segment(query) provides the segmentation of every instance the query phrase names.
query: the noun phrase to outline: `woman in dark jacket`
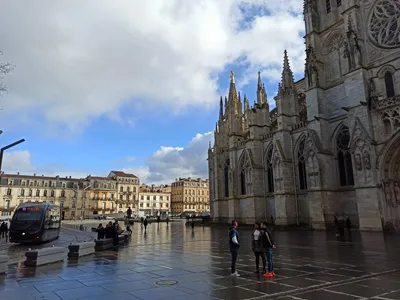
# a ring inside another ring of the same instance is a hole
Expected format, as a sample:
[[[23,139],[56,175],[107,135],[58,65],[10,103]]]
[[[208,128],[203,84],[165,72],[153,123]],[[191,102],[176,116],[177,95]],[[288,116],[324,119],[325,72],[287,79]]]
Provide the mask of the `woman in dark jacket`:
[[[265,255],[263,250],[262,239],[264,232],[262,231],[260,223],[256,222],[258,223],[255,223],[255,228],[252,234],[252,249],[255,255],[256,261],[256,268],[255,273],[259,273],[259,267],[260,257],[261,257],[263,265],[262,273],[263,275],[266,271],[266,260]]]
[[[98,234],[97,237],[98,240],[103,239],[104,239],[105,235],[105,229],[102,225],[101,222],[96,230]]]

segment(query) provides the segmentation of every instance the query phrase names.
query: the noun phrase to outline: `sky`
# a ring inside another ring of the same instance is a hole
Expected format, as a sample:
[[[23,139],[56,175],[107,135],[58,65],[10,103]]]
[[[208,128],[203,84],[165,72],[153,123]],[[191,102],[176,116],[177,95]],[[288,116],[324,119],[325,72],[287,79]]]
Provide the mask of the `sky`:
[[[0,18],[0,61],[9,62],[14,69],[0,80],[7,88],[7,93],[2,93],[0,100],[0,129],[4,131],[0,138],[2,147],[24,137],[25,142],[4,152],[2,171],[9,173],[84,177],[88,175],[107,176],[110,170],[120,170],[138,175],[142,183],[169,184],[179,177],[208,178],[206,157],[209,141],[213,141],[213,131],[218,117],[219,97],[228,93],[230,71],[234,71],[237,89],[246,94],[251,103],[256,99],[256,80],[260,70],[272,108],[281,74],[284,49],[288,51],[291,67],[297,80],[303,77],[305,53],[302,0],[154,0],[150,1],[136,0],[69,0],[1,1]]]

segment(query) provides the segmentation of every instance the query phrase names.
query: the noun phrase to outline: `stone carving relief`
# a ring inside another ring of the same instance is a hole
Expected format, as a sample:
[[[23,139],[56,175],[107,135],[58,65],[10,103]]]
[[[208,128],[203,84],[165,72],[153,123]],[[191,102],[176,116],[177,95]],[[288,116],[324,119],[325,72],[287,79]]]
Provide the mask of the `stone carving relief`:
[[[355,161],[356,169],[359,171],[363,170],[362,169],[362,164],[361,155],[360,153],[356,153],[354,157],[355,157]]]
[[[356,31],[354,28],[353,20],[351,15],[349,15],[346,36],[347,34],[347,41],[344,42],[344,49],[343,56],[346,60],[347,59],[349,71],[355,68],[360,66],[361,62],[361,49],[358,40],[358,36]]]
[[[318,150],[315,143],[315,138],[317,138],[313,135],[312,131],[308,131],[306,135],[305,147],[304,150],[306,158],[307,164],[307,174],[308,178],[309,188],[313,188],[318,187],[321,185],[320,170],[320,165],[317,154]]]
[[[251,194],[252,192],[252,181],[251,160],[248,152],[245,150],[240,160],[239,165],[239,187],[241,183],[240,181],[241,179],[240,177],[242,172],[244,172],[245,178],[245,182],[246,194]]]
[[[396,132],[400,127],[400,108],[398,107],[394,107],[396,108],[391,108],[383,110],[380,115],[381,116],[381,120],[383,124],[384,128],[384,133],[387,134],[392,134]]]
[[[387,48],[396,48],[400,47],[400,21],[400,2],[397,0],[378,0],[372,7],[370,13],[368,21],[368,31],[369,37],[372,43],[378,47]]]
[[[373,78],[370,78],[368,81],[368,105],[369,109],[374,108],[375,108],[378,100],[379,95]]]
[[[318,85],[319,78],[318,77],[318,71],[316,55],[313,47],[309,46],[306,50],[306,55],[305,72],[305,76],[307,79],[308,87],[310,88]]]
[[[371,151],[372,151],[370,143],[370,139],[367,134],[365,130],[362,126],[358,118],[357,117],[355,124],[351,140],[351,150],[353,154],[355,168],[357,172],[357,177],[358,181],[362,180],[365,183],[372,179],[371,164]]]
[[[322,50],[322,54],[326,57],[324,57],[326,81],[328,82],[332,82],[342,77],[342,63],[341,59],[343,56],[344,47],[345,43],[345,39],[342,34],[338,31],[334,31],[327,37]]]

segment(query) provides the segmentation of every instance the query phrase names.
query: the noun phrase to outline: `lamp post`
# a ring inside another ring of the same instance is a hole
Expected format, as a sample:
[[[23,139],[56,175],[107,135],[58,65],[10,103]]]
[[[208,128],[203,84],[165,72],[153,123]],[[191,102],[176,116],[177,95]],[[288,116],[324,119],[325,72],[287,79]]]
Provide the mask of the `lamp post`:
[[[15,146],[24,142],[25,142],[25,139],[20,139],[22,140],[19,140],[13,143],[1,148],[0,151],[0,173],[1,175],[2,165],[4,151]],[[0,130],[0,134],[1,134],[4,132]]]
[[[91,187],[93,186],[89,184],[90,185],[86,186],[83,190],[82,199],[82,216],[84,220],[85,215],[84,212],[85,208],[86,196],[86,190],[90,188]],[[78,194],[79,194],[79,184],[77,187],[77,190],[72,190],[75,192]],[[75,217],[76,219],[77,211],[77,204],[76,202],[75,209]]]

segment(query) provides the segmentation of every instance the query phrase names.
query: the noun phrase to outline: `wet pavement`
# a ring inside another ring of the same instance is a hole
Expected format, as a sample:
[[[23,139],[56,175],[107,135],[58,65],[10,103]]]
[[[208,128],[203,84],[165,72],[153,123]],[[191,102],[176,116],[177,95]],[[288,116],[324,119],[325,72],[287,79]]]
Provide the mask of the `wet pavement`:
[[[65,225],[61,228],[59,239],[44,244],[38,245],[21,245],[13,243],[6,242],[5,238],[0,239],[0,255],[8,255],[10,258],[10,263],[16,263],[24,259],[25,253],[29,248],[36,249],[52,246],[56,246],[67,247],[70,243],[75,242],[92,241],[96,236],[94,233],[90,232],[81,231],[75,226],[70,225],[66,226]]]
[[[22,264],[9,266],[9,271],[6,276],[0,277],[0,299],[122,299],[188,299],[192,300],[205,299],[379,299],[400,299],[400,236],[375,233],[353,233],[350,241],[337,241],[334,233],[297,231],[274,233],[277,247],[274,252],[276,279],[266,279],[254,272],[254,258],[250,249],[250,238],[251,230],[247,228],[239,228],[241,244],[237,265],[241,278],[230,277],[230,258],[227,246],[227,227],[196,227],[194,232],[180,221],[168,224],[150,224],[146,235],[137,223],[133,228],[133,235],[129,245],[120,247],[119,251],[106,251],[83,258],[36,268],[25,268]]]

